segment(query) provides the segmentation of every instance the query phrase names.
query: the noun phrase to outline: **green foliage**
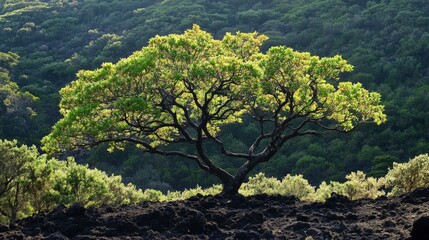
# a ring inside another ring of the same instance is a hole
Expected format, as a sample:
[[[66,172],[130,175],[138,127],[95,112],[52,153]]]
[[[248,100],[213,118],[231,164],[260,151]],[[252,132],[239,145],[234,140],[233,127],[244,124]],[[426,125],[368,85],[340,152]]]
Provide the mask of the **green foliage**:
[[[27,127],[26,123],[30,118],[35,116],[34,106],[34,102],[38,99],[30,93],[21,91],[16,83],[11,80],[11,72],[18,63],[19,61],[19,57],[16,53],[8,52],[9,53],[0,52],[0,138],[9,137],[18,137],[16,132],[20,132]]]
[[[77,80],[60,91],[61,96],[60,111],[63,117],[53,128],[53,132],[42,140],[44,150],[50,153],[83,147],[91,148],[102,143],[108,143],[111,150],[125,148],[125,143],[131,143],[149,153],[180,156],[194,161],[203,169],[219,178],[229,192],[228,184],[234,185],[234,195],[247,173],[259,163],[268,161],[290,139],[300,136],[321,134],[318,130],[350,131],[363,122],[373,122],[380,124],[386,121],[380,94],[364,89],[360,83],[340,82],[340,73],[352,71],[353,67],[339,56],[321,58],[280,46],[272,47],[264,54],[259,48],[268,37],[255,33],[226,33],[222,40],[217,40],[197,26],[182,33],[151,38],[148,46],[115,64],[105,62],[100,69],[79,71]],[[246,117],[259,124],[259,136],[255,136],[249,150],[233,149],[234,153],[227,152],[220,133],[221,128],[229,124],[242,123]],[[227,172],[212,162],[204,146],[205,142],[221,145],[219,153],[232,158],[244,158],[250,160],[234,173]],[[184,142],[193,145],[197,154],[193,155],[181,150],[167,151],[159,148],[164,145],[179,145]],[[318,128],[307,129],[312,124]]]
[[[327,184],[324,180],[318,187],[314,195],[314,201],[319,202],[324,202],[331,197],[333,190],[333,188],[332,183]]]
[[[241,188],[240,193],[246,196],[258,194],[273,194],[276,192],[279,187],[281,183],[278,179],[274,178],[271,177],[267,178],[264,173],[258,173],[253,177],[249,177],[249,178],[248,182],[243,184]]]
[[[411,159],[406,163],[394,163],[392,168],[388,172],[386,176],[387,181],[387,185],[393,188],[389,194],[390,195],[399,195],[405,193],[410,192],[418,188],[425,187],[429,186],[429,154],[422,154]]]
[[[250,177],[247,183],[243,184],[239,192],[244,195],[247,196],[258,194],[265,194],[274,195],[276,194],[284,196],[292,196],[296,197],[301,200],[312,200],[315,192],[315,188],[311,186],[307,180],[301,175],[292,176],[288,174],[280,181],[274,177],[267,178],[264,173],[257,173],[254,177]]]
[[[0,177],[0,215],[1,219],[6,219],[11,222],[13,222],[17,219],[26,215],[31,212],[25,202],[27,195],[25,183],[26,183],[26,177],[30,164],[35,161],[37,153],[37,149],[34,147],[20,146],[19,148],[16,141],[0,140],[0,170],[1,168]]]
[[[124,185],[120,176],[109,176],[105,173],[96,169],[89,169],[87,165],[77,165],[71,157],[66,161],[59,161],[55,159],[49,159],[44,155],[39,155],[36,147],[18,146],[17,141],[0,140],[0,167],[2,170],[0,173],[0,217],[1,223],[13,222],[17,219],[29,216],[34,213],[52,210],[56,205],[61,204],[68,206],[78,203],[86,207],[92,206],[109,205],[117,205],[135,203],[142,201],[144,196],[141,190],[137,190],[133,184]]]
[[[174,201],[187,199],[194,196],[199,195],[207,196],[210,195],[216,195],[221,193],[222,189],[222,185],[214,185],[211,187],[206,189],[202,189],[199,185],[195,188],[190,189],[186,189],[182,191],[168,191],[165,197],[166,201]]]
[[[295,176],[287,175],[280,181],[275,178],[267,178],[264,173],[259,173],[253,177],[249,177],[249,181],[242,186],[240,193],[246,196],[258,194],[263,194],[289,196],[294,196],[305,201],[315,201],[322,202],[331,197],[332,192],[345,196],[350,199],[354,200],[362,198],[370,198],[374,199],[385,195],[385,193],[382,189],[385,184],[384,178],[377,179],[371,177],[367,178],[363,172],[359,171],[358,172],[354,172],[346,176],[347,181],[343,183],[335,182],[328,183],[322,182],[317,189],[309,184],[309,182],[300,175]]]
[[[5,170],[0,174],[0,223],[12,222],[17,219],[39,212],[52,210],[57,204],[64,204],[70,207],[75,201],[86,207],[92,206],[129,204],[144,201],[155,201],[159,202],[184,200],[197,195],[207,196],[220,194],[222,190],[222,185],[215,185],[206,189],[199,186],[181,191],[168,191],[165,195],[160,191],[152,189],[147,189],[143,192],[131,184],[125,185],[121,183],[121,176],[108,176],[104,173],[96,169],[92,170],[85,166],[76,164],[70,157],[67,162],[46,158],[46,155],[39,155],[35,147],[18,146],[16,141],[0,141],[0,151],[2,158],[0,167]],[[272,177],[266,177],[264,173],[259,173],[250,178],[240,188],[240,193],[246,196],[261,194],[289,196],[294,196],[303,201],[322,202],[331,197],[334,192],[353,200],[364,198],[370,198],[374,199],[386,195],[383,189],[385,185],[393,189],[387,196],[402,194],[413,190],[419,187],[427,187],[429,182],[428,172],[428,161],[429,156],[425,154],[416,157],[404,164],[395,164],[385,177],[379,178],[368,177],[361,171],[353,172],[346,176],[347,181],[343,183],[335,182],[323,182],[316,188],[310,185],[308,181],[301,175],[287,175],[281,181]]]
[[[9,76],[19,85],[23,92],[28,91],[41,99],[30,108],[37,111],[37,116],[25,120],[6,117],[0,120],[2,138],[18,138],[26,143],[39,145],[40,139],[50,131],[52,125],[61,117],[57,112],[59,98],[55,95],[61,87],[73,80],[78,69],[95,69],[102,61],[114,62],[147,45],[149,39],[154,36],[180,32],[197,23],[219,38],[227,32],[243,31],[248,32],[257,31],[270,37],[262,47],[263,51],[274,45],[285,45],[301,51],[308,51],[320,56],[333,56],[340,53],[355,67],[355,71],[346,75],[354,82],[360,81],[370,89],[381,93],[390,120],[381,127],[360,127],[348,135],[339,134],[317,139],[300,139],[282,150],[278,157],[258,170],[279,178],[289,174],[303,174],[313,185],[325,180],[342,180],[350,171],[365,170],[369,176],[381,177],[394,160],[406,159],[429,151],[429,133],[423,129],[429,129],[429,95],[427,89],[427,77],[429,46],[428,22],[429,8],[426,0],[364,1],[287,1],[283,0],[265,1],[256,0],[242,1],[201,1],[180,0],[172,1],[144,0],[75,1],[51,0],[3,0],[0,9],[0,52],[15,52],[20,54],[20,63]],[[128,167],[136,170],[122,177],[139,183],[142,177],[137,174],[150,164],[159,181],[171,185],[171,189],[182,189],[191,187],[198,183],[208,187],[217,181],[198,172],[198,168],[176,158],[169,164],[146,157]],[[131,151],[117,158],[114,164],[96,162],[104,170],[118,173],[121,163],[130,164],[127,158],[140,158],[140,154]],[[253,131],[229,135],[227,145],[246,146]],[[231,168],[234,163],[213,151],[209,154],[216,157],[221,165]],[[295,165],[305,155],[317,157],[317,166],[308,163]],[[109,41],[97,41],[104,35],[115,35],[120,38],[111,49]],[[307,147],[311,144],[317,145],[324,150],[316,155]],[[387,156],[393,156],[380,162],[367,156]],[[222,132],[241,129],[239,123]],[[110,159],[98,152],[94,158]],[[324,169],[319,175],[314,169],[319,165]],[[245,119],[243,125],[251,125],[250,121]],[[191,173],[192,177],[184,177],[184,173]],[[98,43],[90,48],[90,42]],[[363,149],[367,145],[372,149]],[[77,159],[80,163],[86,159]]]
[[[164,199],[162,192],[158,190],[150,189],[146,189],[143,193],[143,200],[148,201],[156,202],[163,201]]]
[[[11,81],[10,73],[14,67],[18,64],[19,56],[15,53],[10,52],[6,53],[0,52],[0,99],[2,103],[0,106],[0,116],[3,117],[6,115],[11,118],[18,116],[30,116],[35,115],[34,111],[31,107],[31,103],[38,99],[28,92],[23,92],[19,91],[19,87],[15,82]]]
[[[346,176],[347,181],[343,183],[333,182],[331,183],[332,191],[338,194],[345,196],[350,199],[353,200],[364,198],[369,198],[374,199],[385,195],[385,193],[382,189],[385,185],[385,178],[379,178],[379,179],[371,177],[366,178],[366,174],[361,171],[356,171],[358,172],[353,172]]]

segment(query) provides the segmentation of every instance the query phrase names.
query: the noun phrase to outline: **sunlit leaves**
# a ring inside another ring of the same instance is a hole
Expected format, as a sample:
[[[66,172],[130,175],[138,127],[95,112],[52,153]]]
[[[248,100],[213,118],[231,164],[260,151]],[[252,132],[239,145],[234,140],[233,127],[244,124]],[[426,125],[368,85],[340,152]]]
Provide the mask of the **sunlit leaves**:
[[[341,73],[352,71],[353,67],[340,57],[322,58],[281,46],[271,48],[264,54],[259,48],[268,37],[254,33],[227,33],[222,40],[217,40],[194,24],[194,27],[181,34],[152,37],[148,46],[115,64],[105,62],[100,69],[92,71],[80,71],[77,80],[61,90],[61,112],[65,117],[55,125],[51,134],[44,138],[45,150],[58,150],[80,146],[90,146],[99,142],[110,141],[113,146],[122,147],[121,141],[132,141],[145,148],[156,147],[163,144],[179,142],[185,138],[188,142],[197,137],[199,132],[208,137],[218,136],[222,125],[241,122],[244,115],[251,115],[256,118],[268,120],[283,126],[292,125],[292,120],[305,118],[314,123],[329,120],[326,127],[349,131],[360,122],[373,121],[379,124],[386,120],[380,101],[380,95],[366,90],[358,83],[338,82]]]
[[[27,216],[44,211],[49,211],[59,204],[70,206],[76,202],[86,207],[91,206],[99,206],[103,204],[116,205],[140,202],[143,198],[142,190],[138,190],[133,184],[124,185],[120,176],[109,176],[106,173],[96,169],[89,169],[87,165],[83,165],[77,164],[71,157],[65,161],[61,161],[39,154],[35,146],[29,147],[24,145],[20,146],[14,141],[0,140],[0,184],[0,223],[8,223]]]
[[[387,185],[393,189],[389,195],[398,195],[413,191],[418,188],[423,188],[429,186],[429,154],[422,154],[409,160],[409,162],[403,163],[394,163],[392,168],[388,172],[386,176],[387,181]]]

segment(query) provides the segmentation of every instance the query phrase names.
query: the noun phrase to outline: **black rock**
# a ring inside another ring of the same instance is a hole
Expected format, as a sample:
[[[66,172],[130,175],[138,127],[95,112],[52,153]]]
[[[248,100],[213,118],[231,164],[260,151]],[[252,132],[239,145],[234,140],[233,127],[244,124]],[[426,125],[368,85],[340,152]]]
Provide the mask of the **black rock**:
[[[49,240],[68,240],[68,238],[64,236],[60,233],[59,232],[55,232],[55,233],[49,235],[44,239]]]
[[[389,220],[388,220],[383,223],[383,227],[388,228],[392,228],[396,227],[396,225],[393,221]]]
[[[297,215],[296,217],[297,221],[306,222],[307,222],[311,219],[310,218],[309,216],[301,215]]]
[[[320,235],[322,233],[318,230],[313,228],[309,228],[306,232],[305,230],[306,235],[309,236],[314,236],[312,237]]]
[[[298,231],[305,230],[309,228],[310,228],[310,224],[308,223],[301,222],[297,221],[299,222],[294,223],[286,228],[291,229],[293,229],[291,230]]]
[[[205,229],[205,226],[207,222],[205,215],[201,212],[196,210],[192,210],[194,211],[190,211],[189,216],[184,222],[185,228],[189,233],[203,233]]]
[[[429,216],[422,216],[413,223],[413,227],[411,232],[412,240],[428,240],[429,238]]]
[[[0,234],[1,232],[5,232],[9,231],[9,227],[5,225],[0,225]]]
[[[328,212],[326,215],[326,219],[331,221],[334,220],[345,220],[346,218],[346,217],[340,214],[332,212]]]
[[[238,194],[238,195],[233,196],[228,202],[231,207],[238,208],[242,206],[246,206],[247,199],[243,196]]]
[[[262,239],[274,239],[275,237],[275,235],[271,232],[273,231],[270,231],[266,230],[261,236]]]
[[[405,194],[402,199],[401,201],[404,203],[419,204],[429,201],[429,188],[419,188],[421,189],[417,189],[410,193]]]
[[[74,203],[66,212],[67,215],[73,217],[83,216],[85,213],[85,208],[83,207],[78,203]]]
[[[260,239],[260,234],[254,231],[250,230],[250,231],[239,230],[235,233],[234,238],[234,239],[241,240],[258,239]]]

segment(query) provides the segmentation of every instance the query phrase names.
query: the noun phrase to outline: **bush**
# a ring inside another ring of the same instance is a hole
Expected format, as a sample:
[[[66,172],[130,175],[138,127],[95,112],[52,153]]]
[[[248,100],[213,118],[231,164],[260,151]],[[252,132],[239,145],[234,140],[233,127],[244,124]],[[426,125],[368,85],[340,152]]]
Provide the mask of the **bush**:
[[[410,160],[409,162],[400,164],[395,162],[392,169],[389,170],[386,176],[387,182],[387,186],[392,188],[391,192],[387,195],[398,195],[413,191],[414,190],[421,187],[429,187],[429,154],[422,154]]]
[[[247,183],[243,183],[239,191],[239,193],[245,196],[249,196],[259,194],[278,194],[277,190],[279,187],[281,183],[278,179],[270,177],[266,177],[264,173],[263,174],[262,172],[257,174],[253,177],[249,177],[249,179]]]
[[[212,196],[221,193],[222,189],[222,185],[214,185],[211,187],[206,189],[202,189],[199,185],[195,188],[191,189],[186,189],[183,191],[168,191],[166,196],[165,197],[165,201],[171,201],[184,200],[197,195],[199,194],[205,196],[211,195]]]
[[[239,192],[244,195],[247,196],[258,194],[278,195],[287,196],[293,196],[303,200],[311,201],[313,199],[315,191],[314,187],[309,184],[309,182],[300,175],[293,176],[288,174],[280,182],[278,179],[270,177],[271,178],[266,177],[264,173],[258,173],[253,177],[249,177],[248,182],[243,184]]]
[[[361,171],[356,171],[358,172],[353,172],[346,176],[347,181],[341,184],[336,182],[331,183],[332,187],[332,191],[344,196],[352,200],[364,198],[369,198],[374,199],[379,197],[385,195],[385,191],[381,190],[385,185],[385,181],[384,178],[379,178],[379,179],[371,177],[367,178],[365,173]]]
[[[28,195],[26,189],[26,183],[28,183],[27,179],[31,163],[35,162],[37,155],[37,150],[34,146],[32,147],[22,146],[18,147],[17,141],[0,140],[0,219],[0,223],[13,222],[17,219],[28,215],[31,213],[31,209],[27,203]]]
[[[143,197],[141,198],[145,201],[157,202],[164,201],[165,199],[165,197],[162,192],[157,190],[151,189],[147,189],[143,192]]]
[[[315,188],[309,184],[308,180],[304,179],[302,175],[297,175],[293,176],[288,174],[287,176],[283,178],[278,190],[278,194],[285,196],[294,196],[301,200],[310,201],[314,200]]]
[[[323,202],[331,197],[332,193],[336,193],[344,196],[352,200],[355,200],[365,198],[369,198],[374,199],[385,195],[383,188],[386,182],[384,178],[380,178],[366,177],[366,174],[361,171],[356,171],[358,172],[353,172],[346,176],[347,181],[343,183],[335,182],[325,183],[327,182],[322,182],[317,189],[312,200],[319,202]]]
[[[223,190],[220,184],[207,189],[202,189],[199,185],[195,188],[169,192],[165,195],[160,191],[152,189],[147,189],[143,192],[131,184],[124,185],[120,176],[108,175],[104,172],[97,169],[89,169],[87,165],[78,165],[72,157],[65,161],[60,161],[54,158],[50,159],[45,155],[40,155],[35,147],[18,146],[17,141],[0,140],[0,223],[10,223],[20,218],[26,217],[39,212],[52,210],[58,204],[69,206],[77,202],[84,207],[106,205],[116,205],[137,203],[143,201],[174,201],[187,199],[198,194],[205,196],[218,194]],[[394,163],[385,178],[378,178],[368,177],[361,171],[353,172],[346,176],[347,181],[343,183],[335,182],[328,183],[322,182],[316,190],[302,175],[287,175],[281,181],[272,177],[266,177],[264,173],[259,173],[249,178],[248,182],[243,184],[239,191],[243,195],[248,196],[258,194],[293,196],[305,201],[324,201],[330,197],[333,192],[343,195],[353,200],[364,198],[375,198],[386,195],[382,188],[386,186],[393,188],[389,195],[397,195],[412,191],[420,187],[429,187],[429,156],[427,154],[418,156],[406,163]]]
[[[61,204],[68,206],[78,203],[85,207],[94,206],[99,206],[104,204],[115,205],[134,203],[141,202],[144,198],[144,194],[132,184],[124,185],[120,176],[109,176],[104,172],[97,169],[89,169],[87,165],[77,165],[72,157],[65,161],[60,161],[56,159],[48,159],[46,155],[40,155],[35,147],[18,146],[16,141],[0,140],[0,223],[9,223],[13,222],[17,219],[29,216],[35,213],[52,210],[56,205]]]
[[[321,183],[317,189],[314,195],[313,201],[320,202],[324,202],[329,198],[330,198],[333,191],[333,188],[331,183],[329,184],[328,185],[325,181]]]

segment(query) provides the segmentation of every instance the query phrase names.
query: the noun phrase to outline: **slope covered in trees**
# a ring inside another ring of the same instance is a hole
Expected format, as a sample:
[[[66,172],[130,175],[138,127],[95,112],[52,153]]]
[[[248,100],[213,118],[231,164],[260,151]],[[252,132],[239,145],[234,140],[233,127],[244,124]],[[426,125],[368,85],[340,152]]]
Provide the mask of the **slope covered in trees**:
[[[309,1],[288,1],[282,0],[260,1],[208,1],[172,0],[156,1],[113,0],[105,1],[83,0],[53,0],[49,1],[27,0],[0,0],[0,52],[14,52],[20,56],[19,64],[13,68],[12,80],[18,83],[23,92],[28,91],[39,98],[35,108],[37,116],[27,121],[28,131],[0,132],[2,138],[16,138],[26,143],[36,143],[50,131],[51,125],[57,121],[58,90],[75,78],[75,73],[80,69],[96,69],[103,62],[114,62],[145,46],[151,36],[181,32],[196,23],[219,39],[226,32],[243,31],[257,31],[270,37],[263,49],[280,44],[321,56],[341,55],[357,68],[346,77],[382,94],[389,122],[381,126],[370,126],[358,128],[349,136],[338,134],[318,139],[305,138],[291,142],[271,162],[258,169],[270,176],[282,177],[289,173],[302,174],[313,183],[331,179],[342,180],[346,173],[357,170],[363,170],[372,176],[382,176],[393,161],[404,161],[413,156],[429,151],[429,113],[429,6],[425,0],[406,1],[402,0],[358,1],[349,0]],[[174,188],[193,187],[198,183],[206,185],[215,181],[201,173],[191,164],[178,160],[154,158],[135,150],[106,154],[102,147],[90,155],[86,155],[80,159],[112,172],[124,175],[124,179],[131,180],[140,187]],[[246,136],[240,135],[236,125],[225,126],[223,131],[232,149],[248,147],[247,137],[257,134],[257,127],[245,119],[244,129]],[[213,155],[222,167],[237,167],[232,163],[219,156]]]

